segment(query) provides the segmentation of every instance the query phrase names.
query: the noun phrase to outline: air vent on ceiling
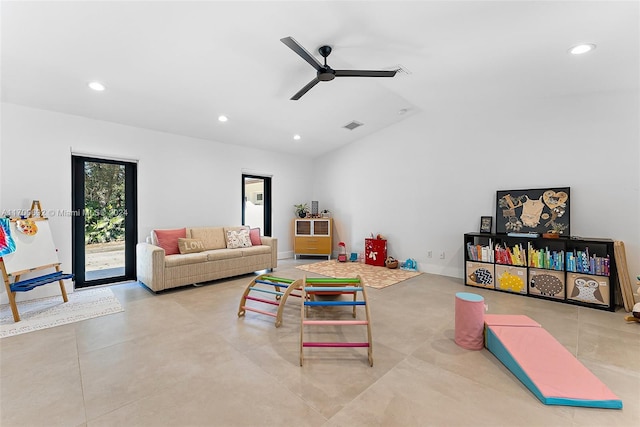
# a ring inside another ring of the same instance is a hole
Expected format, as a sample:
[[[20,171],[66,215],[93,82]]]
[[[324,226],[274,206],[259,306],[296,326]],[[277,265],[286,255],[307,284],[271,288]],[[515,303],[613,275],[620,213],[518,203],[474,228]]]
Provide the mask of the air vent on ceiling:
[[[343,127],[350,130],[353,130],[363,125],[364,124],[356,121],[353,121],[344,126]]]

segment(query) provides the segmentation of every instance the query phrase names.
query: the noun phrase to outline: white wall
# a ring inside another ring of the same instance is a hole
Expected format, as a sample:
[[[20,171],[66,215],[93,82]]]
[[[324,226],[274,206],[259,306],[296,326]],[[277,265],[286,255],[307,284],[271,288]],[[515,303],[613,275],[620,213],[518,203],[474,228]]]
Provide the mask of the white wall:
[[[640,150],[638,93],[616,93],[551,99],[525,99],[515,103],[476,105],[461,102],[435,106],[356,143],[317,159],[313,198],[332,211],[336,222],[337,240],[345,241],[349,252],[363,251],[365,237],[372,233],[381,233],[387,237],[389,254],[399,259],[415,258],[421,271],[457,277],[463,277],[463,233],[479,230],[480,216],[495,216],[496,190],[503,190],[570,186],[571,235],[608,238],[625,241],[629,271],[632,278],[640,274]],[[445,251],[445,260],[438,259],[441,251]],[[427,258],[427,251],[433,251],[433,258]]]
[[[168,134],[2,103],[0,150],[0,209],[29,208],[32,199],[40,199],[46,209],[71,209],[71,151],[138,160],[139,240],[143,240],[151,228],[239,223],[240,217],[241,172],[273,175],[273,235],[279,238],[279,255],[291,256],[291,225],[294,204],[318,200],[322,209],[330,209],[335,219],[335,242],[345,241],[349,252],[363,252],[364,240],[370,233],[383,233],[389,240],[389,254],[399,259],[414,258],[422,271],[462,278],[463,274],[463,233],[478,230],[480,215],[495,215],[496,190],[571,186],[571,234],[587,237],[605,237],[625,241],[631,277],[640,274],[640,149],[638,93],[621,93],[547,99],[532,99],[490,107],[460,102],[434,106],[372,136],[312,161],[307,159]],[[50,221],[64,270],[71,270],[71,218],[55,216]],[[40,288],[28,293],[30,298],[58,293]],[[300,170],[315,179],[299,180]],[[440,251],[445,251],[445,260],[438,259]],[[30,149],[36,156],[24,158]]]
[[[241,220],[241,175],[243,171],[272,176],[273,200],[273,236],[279,238],[279,251],[284,257],[292,253],[290,230],[294,204],[307,197],[309,185],[299,178],[299,170],[312,171],[314,167],[309,159],[163,133],[4,103],[2,107],[0,142],[0,209],[28,209],[33,199],[39,199],[47,211],[71,210],[71,152],[138,160],[138,210],[139,240],[143,241],[150,229],[205,225],[228,225],[239,224]],[[64,271],[71,272],[71,217],[49,215],[53,235]],[[59,294],[58,285],[48,285],[18,295],[19,300]],[[8,300],[3,286],[0,299],[4,303]]]

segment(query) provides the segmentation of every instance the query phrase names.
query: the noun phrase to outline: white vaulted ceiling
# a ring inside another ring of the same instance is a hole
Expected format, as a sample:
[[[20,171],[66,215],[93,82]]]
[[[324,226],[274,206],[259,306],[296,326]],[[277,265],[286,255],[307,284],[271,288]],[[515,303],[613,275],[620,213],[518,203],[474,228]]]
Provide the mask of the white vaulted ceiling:
[[[55,1],[33,2],[1,1],[1,62],[2,101],[220,142],[313,156],[328,152],[412,116],[443,108],[453,108],[461,103],[484,108],[518,102],[607,91],[638,91],[639,13],[637,1],[509,1],[254,1],[172,1]],[[334,49],[327,62],[335,69],[405,69],[393,78],[340,78],[318,85],[296,102],[288,99],[315,76],[315,70],[279,40],[290,35],[321,61],[316,49],[326,43]],[[595,51],[579,57],[567,54],[568,48],[580,42],[596,43]],[[93,79],[106,84],[105,92],[93,92],[86,87]],[[342,127],[355,119],[365,125],[351,131]],[[221,113],[230,117],[225,124],[216,119]],[[295,133],[303,137],[298,141],[292,140]]]

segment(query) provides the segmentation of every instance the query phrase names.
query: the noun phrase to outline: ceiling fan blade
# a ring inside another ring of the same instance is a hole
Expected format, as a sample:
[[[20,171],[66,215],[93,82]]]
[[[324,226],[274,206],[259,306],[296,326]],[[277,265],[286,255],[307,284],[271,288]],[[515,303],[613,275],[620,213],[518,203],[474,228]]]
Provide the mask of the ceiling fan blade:
[[[312,88],[321,81],[316,77],[306,85],[291,98],[289,99],[293,100],[297,100],[300,98]]]
[[[386,71],[361,70],[360,70],[335,70],[335,76],[338,77],[394,77],[398,70]]]
[[[286,37],[279,40],[286,45],[306,61],[317,70],[322,69],[322,64],[294,39],[291,37]]]

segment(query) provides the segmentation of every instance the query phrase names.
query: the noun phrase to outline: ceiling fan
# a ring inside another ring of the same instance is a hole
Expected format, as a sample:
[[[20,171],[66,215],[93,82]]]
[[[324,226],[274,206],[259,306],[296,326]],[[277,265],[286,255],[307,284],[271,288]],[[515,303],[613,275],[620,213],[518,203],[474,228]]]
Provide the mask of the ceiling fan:
[[[322,64],[294,39],[291,37],[285,37],[280,40],[317,70],[317,76],[306,85],[291,98],[291,100],[298,100],[308,91],[321,81],[330,81],[337,77],[394,77],[399,70],[386,71],[364,70],[335,70],[327,65],[327,58],[333,49],[327,45],[321,46],[318,50],[320,54],[324,59],[324,65]]]

